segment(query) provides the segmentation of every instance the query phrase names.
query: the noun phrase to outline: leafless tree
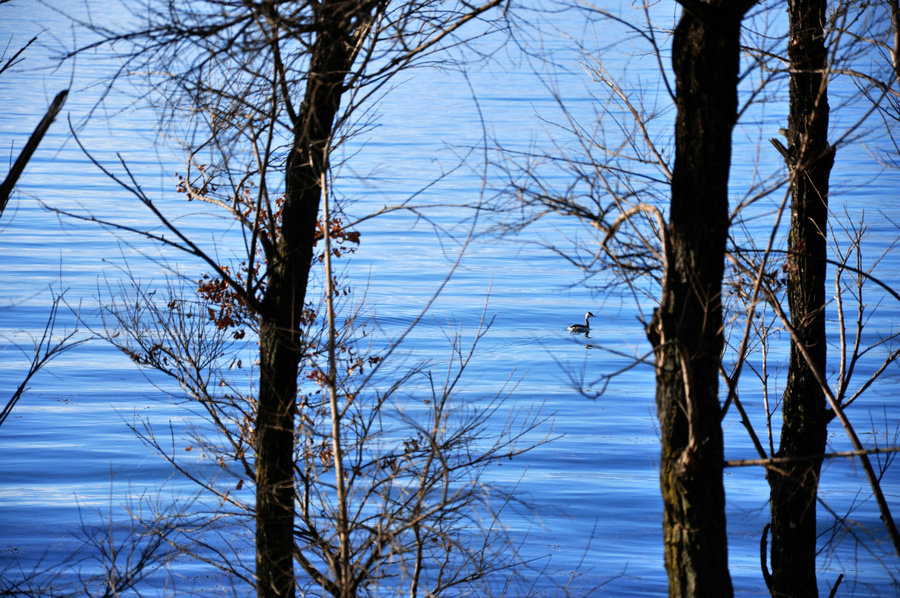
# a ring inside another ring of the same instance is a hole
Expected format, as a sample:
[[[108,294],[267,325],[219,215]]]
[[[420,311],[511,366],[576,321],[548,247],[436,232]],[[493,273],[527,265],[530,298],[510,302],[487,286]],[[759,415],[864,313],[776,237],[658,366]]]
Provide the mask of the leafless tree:
[[[467,348],[454,337],[451,362],[442,377],[418,365],[404,372],[395,370],[378,354],[366,354],[358,345],[362,333],[336,329],[333,346],[320,318],[309,325],[321,330],[305,336],[322,349],[307,356],[306,377],[298,398],[298,437],[294,455],[298,500],[295,557],[303,570],[297,580],[306,595],[442,594],[464,585],[489,595],[497,585],[496,574],[507,580],[515,577],[516,550],[507,545],[497,518],[506,501],[501,490],[488,488],[480,474],[490,464],[511,458],[534,445],[533,434],[543,420],[534,413],[508,422],[498,435],[496,418],[507,393],[475,402],[462,401],[455,391],[485,327]],[[135,280],[111,290],[105,326],[107,338],[140,365],[168,375],[181,387],[191,408],[202,409],[201,425],[193,429],[188,452],[144,422],[136,422],[134,430],[147,446],[167,460],[177,472],[196,483],[207,506],[182,509],[164,518],[164,504],[150,509],[144,527],[168,535],[171,545],[222,570],[235,588],[254,584],[252,562],[247,559],[246,535],[252,530],[255,511],[250,492],[255,478],[252,423],[256,404],[252,380],[258,375],[249,362],[248,343],[235,338],[235,328],[220,327],[206,315],[222,306],[201,298],[181,281],[173,280],[163,289],[149,290]],[[197,471],[197,455],[213,466]]]
[[[577,119],[559,99],[564,119],[557,128],[570,132],[579,151],[503,153],[512,202],[502,206],[505,230],[518,232],[539,217],[576,217],[597,232],[577,247],[556,248],[584,272],[584,280],[601,292],[613,285],[629,289],[640,308],[655,296],[657,309],[645,320],[656,355],[658,409],[662,427],[666,549],[671,594],[704,593],[689,558],[679,556],[678,541],[709,554],[725,554],[724,534],[708,545],[700,536],[707,525],[724,530],[724,503],[706,504],[698,521],[680,520],[691,533],[678,532],[678,505],[693,504],[687,497],[698,480],[720,479],[720,472],[706,475],[700,465],[722,464],[718,432],[710,433],[733,406],[758,451],[757,465],[765,465],[773,485],[773,518],[785,523],[773,537],[772,554],[792,556],[777,563],[773,556],[773,595],[797,594],[788,588],[795,582],[814,594],[816,557],[815,512],[819,465],[826,454],[824,430],[830,420],[838,418],[870,482],[870,487],[891,536],[892,519],[867,454],[882,454],[886,447],[864,447],[844,411],[853,387],[865,392],[898,358],[889,333],[866,345],[861,332],[866,318],[860,314],[856,330],[850,330],[844,317],[847,302],[864,312],[861,293],[880,284],[868,266],[847,263],[861,249],[861,227],[834,244],[835,258],[826,256],[828,175],[834,150],[859,136],[870,113],[889,104],[893,62],[877,72],[860,72],[857,59],[893,47],[886,39],[885,21],[866,17],[869,8],[837,4],[829,17],[793,2],[792,32],[773,33],[767,7],[752,8],[743,26],[742,104],[716,99],[708,88],[680,77],[703,72],[682,70],[696,53],[726,54],[722,46],[713,51],[701,35],[683,37],[692,20],[711,19],[715,9],[707,4],[683,3],[682,20],[674,30],[660,24],[664,15],[654,6],[644,6],[644,23],[635,23],[604,7],[581,6],[587,17],[614,24],[661,69],[659,87],[669,98],[625,91],[630,83],[603,68],[604,49],[584,48],[585,65],[601,90],[595,123]],[[787,172],[757,172],[749,187],[729,192],[739,199],[729,207],[723,191],[715,208],[703,202],[727,182],[731,128],[747,111],[778,96],[779,83],[789,77],[794,110],[786,132],[790,149],[776,139],[773,143],[788,164]],[[767,448],[738,392],[740,378],[752,355],[762,354],[762,370],[756,357],[751,365],[766,397],[775,378],[765,366],[773,329],[783,331],[792,349],[793,381],[805,380],[806,391],[787,390],[783,401],[766,402]],[[874,106],[830,142],[825,135],[828,80],[850,74]],[[824,273],[827,262],[836,270],[840,371],[835,389],[830,389],[823,360],[804,349],[825,350]],[[758,219],[763,200],[779,198],[783,199],[765,216],[774,215],[771,237],[754,239],[746,230],[746,219]],[[680,326],[715,337],[724,329],[728,343],[705,352],[687,340]],[[778,247],[780,225],[790,193],[794,192],[793,222],[788,249]],[[711,156],[691,158],[684,140],[702,132],[701,146],[722,140]],[[722,222],[728,236],[727,249],[706,248],[684,253],[685,248],[710,242],[716,222]],[[872,378],[864,377],[850,365],[875,351],[885,353]],[[708,280],[699,274],[700,255],[726,265]],[[670,40],[676,84],[672,85],[662,64]],[[720,595],[727,581],[721,573],[708,576],[712,594]],[[704,356],[717,363],[718,373],[696,377]],[[674,135],[659,126],[674,105],[676,112]],[[695,307],[693,311],[673,298],[683,286]],[[718,83],[737,84],[737,75],[717,73]],[[678,385],[686,388],[667,399],[659,394]],[[708,56],[701,71],[715,72],[716,61]],[[772,432],[782,432],[781,448],[776,452]],[[726,383],[721,397],[715,380],[719,375]],[[795,526],[800,511],[810,527]],[[783,425],[773,416],[784,405]],[[707,101],[715,104],[710,113],[701,112]],[[816,321],[820,332],[804,336]],[[684,180],[696,183],[685,196]],[[781,267],[797,275],[785,278]],[[568,142],[554,139],[560,149]]]
[[[382,356],[367,354],[356,346],[354,327],[335,324],[336,302],[344,294],[330,268],[330,258],[352,249],[360,239],[334,204],[334,154],[396,74],[419,64],[445,59],[470,36],[480,36],[497,28],[502,0],[474,4],[433,0],[398,2],[348,0],[326,3],[233,1],[194,3],[158,2],[135,11],[142,27],[116,32],[100,22],[79,23],[99,37],[73,51],[73,56],[101,46],[119,51],[124,63],[115,83],[130,72],[148,73],[151,98],[182,141],[187,160],[178,187],[188,199],[213,205],[239,225],[242,245],[233,261],[223,261],[216,250],[191,239],[132,176],[123,160],[117,175],[111,165],[97,165],[150,210],[163,230],[133,228],[83,214],[74,216],[140,235],[193,256],[209,269],[194,289],[177,280],[168,285],[163,300],[135,283],[127,303],[109,302],[106,337],[140,364],[168,374],[201,410],[211,428],[196,433],[195,450],[221,466],[216,476],[200,478],[149,429],[141,435],[217,505],[203,531],[226,538],[235,520],[255,528],[254,563],[249,565],[239,541],[195,545],[186,536],[179,545],[192,555],[223,567],[228,576],[255,586],[258,596],[295,596],[295,591],[344,597],[389,592],[434,595],[472,584],[515,561],[515,552],[495,552],[492,539],[502,537],[479,473],[488,464],[526,449],[518,442],[539,423],[528,417],[485,444],[484,425],[502,398],[458,408],[449,400],[471,354],[454,341],[456,363],[440,385],[427,370],[413,369],[384,386]],[[318,263],[326,264],[322,287],[315,287],[313,273]],[[177,529],[200,532],[194,519]]]

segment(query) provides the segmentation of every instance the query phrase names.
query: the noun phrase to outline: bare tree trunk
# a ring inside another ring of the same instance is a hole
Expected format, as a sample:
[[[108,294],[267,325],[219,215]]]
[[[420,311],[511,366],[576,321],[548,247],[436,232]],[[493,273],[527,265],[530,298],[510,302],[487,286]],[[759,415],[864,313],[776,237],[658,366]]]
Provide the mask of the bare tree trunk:
[[[796,341],[792,341],[788,374],[782,405],[783,420],[778,457],[818,456],[807,461],[790,461],[768,472],[771,494],[772,537],[771,558],[772,576],[770,590],[773,596],[818,596],[816,577],[816,496],[827,432],[826,399],[813,371],[825,372],[826,361],[825,303],[827,200],[830,174],[834,153],[827,139],[829,108],[827,100],[827,55],[824,36],[826,2],[822,0],[795,0],[789,3],[790,33],[788,52],[790,60],[790,107],[786,159],[791,176],[791,226],[788,244],[787,294],[792,324],[796,331]],[[796,346],[801,342],[810,362]]]
[[[317,18],[322,25],[312,50],[311,65],[304,98],[294,122],[294,144],[287,161],[285,198],[282,215],[282,227],[275,255],[267,260],[269,269],[260,327],[260,352],[261,376],[257,421],[257,476],[256,537],[257,593],[259,597],[294,597],[293,551],[294,547],[294,420],[298,370],[304,351],[300,330],[314,245],[322,181],[328,170],[327,153],[342,95],[344,78],[350,67],[351,54],[347,42],[348,33],[339,27],[350,27],[350,19],[340,19],[337,15],[320,13]]]
[[[673,63],[676,80],[676,152],[672,183],[671,207],[665,242],[666,259],[662,298],[647,334],[655,348],[656,400],[661,430],[661,487],[664,504],[664,544],[670,596],[729,596],[733,594],[727,559],[721,411],[718,398],[718,375],[723,343],[721,292],[729,220],[728,191],[732,129],[736,120],[740,24],[748,3],[727,0],[701,3],[682,1],[684,9],[673,39]]]
[[[0,216],[3,213],[17,181],[44,136],[65,102],[69,90],[63,90],[57,94],[40,122],[35,129],[5,178],[0,185]]]
[[[102,40],[72,51],[72,57],[104,43],[130,42],[121,73],[147,73],[166,115],[184,113],[202,135],[187,142],[189,170],[195,167],[200,173],[179,178],[179,187],[191,197],[220,207],[239,222],[248,241],[242,271],[235,275],[214,256],[205,252],[166,219],[139,187],[114,179],[142,201],[178,240],[173,242],[148,231],[102,222],[120,230],[129,230],[180,249],[204,261],[215,273],[203,281],[198,294],[223,310],[242,312],[240,318],[259,327],[259,385],[253,434],[241,425],[235,446],[254,435],[254,461],[242,464],[256,475],[256,588],[259,597],[291,597],[296,595],[295,563],[306,572],[308,585],[317,584],[332,596],[349,597],[386,562],[396,568],[408,549],[400,539],[407,531],[401,509],[389,508],[390,535],[347,516],[345,507],[336,524],[342,541],[338,557],[330,544],[331,530],[319,514],[331,507],[330,486],[319,478],[314,499],[322,509],[298,523],[296,480],[303,477],[295,462],[298,373],[307,355],[308,340],[303,337],[313,315],[305,311],[321,195],[330,178],[329,152],[343,123],[383,91],[392,77],[419,62],[438,60],[436,52],[468,42],[460,28],[504,3],[500,0],[487,0],[481,5],[440,0],[390,4],[385,0],[337,0],[326,2],[224,2],[147,3],[147,23],[134,30],[113,33],[106,24],[82,23]],[[483,553],[464,558],[468,568],[439,573],[437,578],[465,584],[494,572]],[[131,350],[126,342],[118,346],[196,388],[196,397],[207,403],[207,379]],[[437,519],[461,521],[456,504],[468,506],[479,489],[474,486],[471,494],[457,493],[434,511]],[[367,564],[351,570],[351,528],[374,537],[360,549],[371,553]],[[368,434],[367,430],[340,428],[340,417],[332,417],[335,461],[341,463],[340,434]],[[284,166],[284,196],[271,199],[267,187]],[[218,418],[217,404],[208,409],[221,433],[233,440],[232,430]],[[500,451],[489,450],[477,460],[459,467],[475,471]],[[235,325],[229,316],[217,317],[209,315],[220,331]],[[195,157],[209,150],[214,163],[200,166]],[[279,153],[284,135],[292,139],[286,160]],[[471,38],[489,34],[493,27],[478,27]],[[164,339],[170,338],[165,321],[159,320]],[[134,328],[130,342],[148,333]],[[402,480],[406,474],[394,472],[389,480]],[[442,456],[455,448],[435,447]],[[449,543],[455,555],[462,545]],[[444,537],[442,528],[431,535]]]

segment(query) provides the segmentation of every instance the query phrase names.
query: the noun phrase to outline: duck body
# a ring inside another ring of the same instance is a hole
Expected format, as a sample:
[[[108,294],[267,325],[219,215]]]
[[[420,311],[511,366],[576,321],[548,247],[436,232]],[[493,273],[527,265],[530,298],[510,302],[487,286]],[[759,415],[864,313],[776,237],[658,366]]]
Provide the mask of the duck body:
[[[578,333],[586,333],[590,331],[589,317],[596,317],[591,312],[587,312],[585,316],[585,325],[578,324],[574,324],[567,327],[567,331]]]

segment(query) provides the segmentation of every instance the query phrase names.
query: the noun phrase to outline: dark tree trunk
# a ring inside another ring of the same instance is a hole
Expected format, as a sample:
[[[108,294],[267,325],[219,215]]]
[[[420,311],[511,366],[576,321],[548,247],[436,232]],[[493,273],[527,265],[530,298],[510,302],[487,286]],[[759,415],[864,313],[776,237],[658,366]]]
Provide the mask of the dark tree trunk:
[[[6,177],[0,184],[0,214],[1,216],[14,189],[15,185],[50,126],[58,114],[66,100],[69,90],[63,90],[57,94],[44,116],[35,129],[14,163]]]
[[[791,220],[787,264],[787,294],[792,323],[798,338],[813,363],[808,362],[792,341],[788,374],[782,408],[783,420],[778,457],[823,455],[826,442],[826,399],[813,373],[814,368],[824,373],[826,362],[825,303],[827,200],[829,179],[834,153],[827,140],[829,113],[825,72],[827,59],[824,34],[826,4],[825,0],[792,0],[789,4],[790,32],[788,51],[790,62],[790,107],[786,159],[791,175]],[[772,574],[770,590],[773,596],[818,596],[816,577],[816,497],[822,458],[784,464],[768,472],[771,493],[772,539],[771,560]]]
[[[282,226],[275,255],[267,257],[268,275],[260,328],[260,385],[257,420],[257,462],[256,544],[257,592],[258,597],[291,597],[295,596],[293,562],[294,540],[294,419],[298,372],[303,355],[301,324],[315,239],[323,176],[327,174],[329,149],[343,90],[343,83],[351,58],[347,32],[339,28],[351,26],[349,21],[322,8],[317,20],[323,24],[312,49],[310,71],[304,98],[295,122],[293,149],[287,160],[285,198],[282,215]]]
[[[733,594],[728,566],[723,471],[723,446],[718,388],[719,367],[723,345],[721,294],[727,234],[729,229],[728,190],[732,130],[736,120],[740,24],[748,3],[726,0],[705,2],[682,2],[684,9],[673,39],[673,63],[676,80],[676,149],[669,220],[666,236],[666,259],[662,299],[647,334],[655,348],[656,400],[661,430],[661,487],[664,504],[664,544],[670,596],[694,596],[727,597]]]

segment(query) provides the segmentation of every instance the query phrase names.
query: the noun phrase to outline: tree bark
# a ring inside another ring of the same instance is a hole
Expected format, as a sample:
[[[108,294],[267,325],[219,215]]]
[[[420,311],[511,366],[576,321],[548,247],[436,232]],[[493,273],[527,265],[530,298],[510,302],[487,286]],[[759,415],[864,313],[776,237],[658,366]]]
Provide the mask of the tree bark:
[[[721,409],[718,398],[718,374],[723,344],[721,293],[727,235],[729,226],[728,191],[732,130],[736,121],[740,23],[749,3],[727,0],[704,2],[682,2],[684,9],[673,38],[673,64],[676,80],[675,159],[665,249],[666,260],[661,301],[647,334],[655,348],[656,400],[661,430],[661,487],[664,504],[664,544],[670,596],[731,596],[733,592],[728,568],[721,419]]]
[[[783,419],[778,457],[817,456],[807,461],[792,461],[768,472],[771,495],[771,595],[776,596],[818,596],[816,577],[816,496],[827,432],[826,398],[813,373],[813,368],[824,373],[826,364],[825,304],[827,201],[829,179],[834,153],[827,139],[829,112],[827,97],[827,55],[824,36],[826,5],[825,0],[793,0],[788,3],[790,19],[788,51],[790,62],[790,103],[786,161],[791,175],[791,225],[788,243],[787,274],[787,295],[793,327],[812,363],[807,361],[792,340],[788,374],[782,405]]]
[[[294,420],[298,373],[303,355],[301,325],[316,233],[322,177],[328,170],[328,153],[343,92],[344,79],[350,68],[351,50],[347,41],[352,32],[350,20],[323,6],[317,17],[322,26],[313,45],[305,95],[294,125],[293,147],[287,161],[285,195],[282,214],[282,226],[274,256],[267,256],[268,274],[260,327],[260,386],[256,429],[257,439],[256,567],[258,597],[291,597],[295,596],[293,559],[294,543]]]

